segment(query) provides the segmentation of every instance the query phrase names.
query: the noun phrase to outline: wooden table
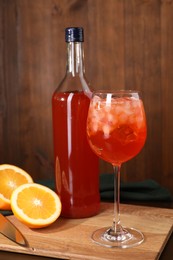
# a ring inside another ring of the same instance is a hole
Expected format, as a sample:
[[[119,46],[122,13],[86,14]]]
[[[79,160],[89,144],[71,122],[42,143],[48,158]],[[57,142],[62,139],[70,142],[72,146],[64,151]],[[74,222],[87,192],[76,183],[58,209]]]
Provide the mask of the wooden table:
[[[30,246],[29,248],[24,248],[17,245],[1,235],[0,238],[0,259],[6,259],[6,258],[15,260],[24,259],[33,259],[37,260],[44,259],[93,259],[97,260],[114,259],[127,259],[143,259],[145,260],[162,259],[166,260],[171,259],[173,244],[173,237],[171,236],[173,220],[173,209],[150,207],[135,205],[129,205],[121,204],[121,216],[122,224],[140,229],[144,234],[145,238],[145,242],[135,248],[123,249],[112,249],[99,246],[91,241],[90,236],[93,231],[99,227],[107,226],[111,225],[113,216],[113,203],[102,203],[100,213],[96,216],[84,219],[76,219],[72,220],[68,219],[60,218],[52,225],[44,229],[32,230],[22,224],[13,216],[8,217],[22,232],[28,241]]]

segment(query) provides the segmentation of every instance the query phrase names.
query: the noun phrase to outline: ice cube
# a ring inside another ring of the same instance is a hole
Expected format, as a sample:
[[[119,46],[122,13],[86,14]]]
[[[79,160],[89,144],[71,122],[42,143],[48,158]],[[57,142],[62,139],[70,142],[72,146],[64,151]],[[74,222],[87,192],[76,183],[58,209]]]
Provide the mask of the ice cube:
[[[119,123],[121,124],[125,124],[127,122],[128,118],[127,114],[125,113],[121,113],[119,116]]]
[[[113,122],[114,120],[114,116],[112,114],[108,114],[107,116],[107,120],[110,122]]]
[[[92,128],[93,132],[97,132],[98,130],[98,123],[93,121],[92,122]]]
[[[135,141],[137,137],[137,135],[134,129],[130,127],[127,125],[121,125],[120,127],[119,125],[118,131],[119,137],[119,141],[124,144],[128,144],[127,143]]]
[[[107,124],[103,126],[104,137],[107,139],[108,137],[109,139],[110,131],[110,126]]]

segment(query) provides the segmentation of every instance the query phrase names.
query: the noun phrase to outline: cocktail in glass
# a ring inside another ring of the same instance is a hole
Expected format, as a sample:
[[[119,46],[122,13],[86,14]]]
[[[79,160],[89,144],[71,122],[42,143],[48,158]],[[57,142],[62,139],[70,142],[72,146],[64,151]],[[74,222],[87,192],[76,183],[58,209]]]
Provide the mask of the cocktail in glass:
[[[96,243],[109,247],[118,247],[125,248],[135,246],[143,242],[144,238],[143,234],[138,229],[122,227],[120,220],[120,212],[119,208],[120,202],[120,172],[121,164],[135,157],[141,150],[145,143],[147,133],[146,120],[144,108],[139,92],[128,90],[120,90],[122,91],[108,92],[104,91],[94,92],[90,104],[87,121],[87,135],[89,143],[92,149],[99,157],[113,165],[114,173],[114,218],[112,226],[97,230],[93,233],[92,238]]]

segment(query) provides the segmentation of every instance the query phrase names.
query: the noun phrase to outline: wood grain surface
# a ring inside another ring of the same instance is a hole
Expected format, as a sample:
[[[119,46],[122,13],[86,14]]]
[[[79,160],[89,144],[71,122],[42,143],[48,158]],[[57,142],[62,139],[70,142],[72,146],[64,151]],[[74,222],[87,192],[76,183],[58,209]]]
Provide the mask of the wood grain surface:
[[[145,240],[142,244],[136,247],[127,249],[112,249],[99,246],[92,242],[91,237],[92,232],[98,228],[111,225],[113,217],[113,203],[102,203],[100,213],[96,216],[84,219],[70,219],[60,218],[52,225],[46,228],[36,230],[27,228],[26,226],[22,224],[13,216],[8,217],[22,232],[25,236],[29,244],[29,248],[24,248],[17,245],[6,238],[2,235],[0,235],[0,250],[29,254],[34,255],[39,255],[65,259],[93,259],[97,260],[106,259],[115,259],[115,257],[122,260],[127,259],[151,260],[158,259],[172,231],[173,215],[173,209],[167,209],[147,207],[127,205],[121,205],[121,220],[123,225],[136,228],[143,232]]]
[[[85,31],[85,54],[86,74],[94,89],[106,88],[117,89],[134,89],[142,91],[147,116],[148,128],[148,136],[146,144],[142,152],[135,158],[122,166],[122,178],[126,181],[137,181],[151,178],[173,191],[172,177],[173,173],[173,114],[172,89],[173,75],[172,71],[173,65],[173,54],[172,50],[173,42],[173,0],[144,0],[70,0],[0,0],[0,163],[10,163],[20,166],[29,172],[35,180],[40,179],[53,178],[53,150],[52,131],[51,98],[53,92],[65,74],[66,52],[66,46],[64,40],[64,28],[68,26],[83,26]],[[110,165],[101,160],[100,165],[100,172],[109,172],[113,170]]]

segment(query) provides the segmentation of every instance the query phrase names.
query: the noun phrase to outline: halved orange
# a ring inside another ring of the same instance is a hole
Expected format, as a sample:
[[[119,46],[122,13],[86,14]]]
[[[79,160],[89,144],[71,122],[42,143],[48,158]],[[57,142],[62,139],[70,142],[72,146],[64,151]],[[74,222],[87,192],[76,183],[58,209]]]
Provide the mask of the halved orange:
[[[27,183],[32,183],[33,181],[31,177],[27,172],[20,168],[16,166],[8,164],[3,164],[1,165],[0,166],[0,209],[6,210],[10,210],[11,209],[10,202],[10,198],[12,193],[16,188],[22,184]]]
[[[13,213],[20,221],[26,225],[31,228],[41,228],[49,225],[53,223],[59,216],[61,212],[61,202],[58,195],[48,187],[35,183],[29,184],[24,184],[15,189],[11,197],[11,206]]]

